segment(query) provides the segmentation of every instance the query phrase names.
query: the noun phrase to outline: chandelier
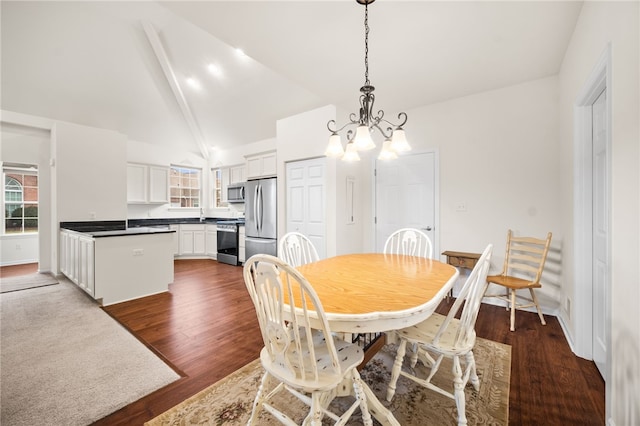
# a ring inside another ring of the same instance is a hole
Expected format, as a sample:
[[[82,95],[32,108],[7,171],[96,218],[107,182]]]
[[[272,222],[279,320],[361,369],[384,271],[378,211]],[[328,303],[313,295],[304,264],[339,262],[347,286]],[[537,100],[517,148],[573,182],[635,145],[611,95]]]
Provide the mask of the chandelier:
[[[325,155],[333,157],[338,157],[345,161],[360,161],[358,151],[366,151],[375,148],[375,144],[372,138],[372,133],[378,131],[384,139],[378,159],[383,160],[396,159],[398,153],[412,150],[407,141],[403,127],[407,120],[407,114],[403,112],[398,113],[399,125],[384,119],[384,111],[380,110],[374,116],[373,109],[375,98],[373,93],[375,88],[370,84],[368,64],[368,37],[369,33],[368,16],[368,5],[376,0],[355,0],[365,6],[364,26],[365,30],[365,55],[364,59],[365,69],[365,83],[360,89],[360,107],[358,116],[354,113],[350,114],[348,123],[338,129],[335,120],[330,120],[327,124],[327,128],[331,133]],[[346,147],[343,149],[341,138],[339,133],[349,127],[346,133],[347,141]]]

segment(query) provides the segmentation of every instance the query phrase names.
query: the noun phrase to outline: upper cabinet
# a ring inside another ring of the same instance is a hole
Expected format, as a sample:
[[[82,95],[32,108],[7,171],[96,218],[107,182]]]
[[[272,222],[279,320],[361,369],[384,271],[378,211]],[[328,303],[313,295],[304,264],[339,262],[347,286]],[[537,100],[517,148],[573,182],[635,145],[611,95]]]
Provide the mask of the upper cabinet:
[[[277,171],[276,150],[267,152],[246,156],[247,170],[247,179],[277,176]]]
[[[169,193],[168,189],[169,175],[169,168],[161,166],[130,163],[127,166],[127,200],[129,204],[144,204],[151,203],[164,204],[169,202]]]

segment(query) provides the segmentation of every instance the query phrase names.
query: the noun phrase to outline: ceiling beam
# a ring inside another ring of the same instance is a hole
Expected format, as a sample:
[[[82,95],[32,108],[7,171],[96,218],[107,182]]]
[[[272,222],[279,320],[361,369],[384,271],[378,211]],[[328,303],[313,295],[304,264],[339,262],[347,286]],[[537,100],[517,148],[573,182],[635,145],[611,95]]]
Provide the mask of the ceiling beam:
[[[174,95],[188,125],[201,152],[203,157],[208,160],[210,155],[202,133],[185,98],[162,43],[156,31],[151,23],[147,21],[142,21],[143,28],[148,39]]]

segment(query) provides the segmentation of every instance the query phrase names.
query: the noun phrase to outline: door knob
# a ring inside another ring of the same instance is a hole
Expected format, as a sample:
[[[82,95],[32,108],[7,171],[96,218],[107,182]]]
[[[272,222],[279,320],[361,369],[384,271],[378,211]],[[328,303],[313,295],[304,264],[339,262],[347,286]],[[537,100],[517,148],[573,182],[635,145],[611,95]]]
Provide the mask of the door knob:
[[[432,229],[432,227],[430,226],[425,227],[427,228],[422,228],[422,230],[431,231]]]

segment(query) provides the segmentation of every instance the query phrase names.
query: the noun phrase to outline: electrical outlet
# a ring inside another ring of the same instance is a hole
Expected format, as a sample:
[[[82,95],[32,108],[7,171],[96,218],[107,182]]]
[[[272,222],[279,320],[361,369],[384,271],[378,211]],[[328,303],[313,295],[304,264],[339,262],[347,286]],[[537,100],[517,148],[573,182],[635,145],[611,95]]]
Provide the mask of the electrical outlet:
[[[142,256],[144,254],[144,250],[140,248],[141,249],[133,249],[133,255],[136,256]]]
[[[20,244],[16,244],[15,248],[17,249],[15,250],[21,250],[21,246]]]
[[[455,206],[455,211],[458,212],[466,212],[467,210],[466,202],[457,202]]]

